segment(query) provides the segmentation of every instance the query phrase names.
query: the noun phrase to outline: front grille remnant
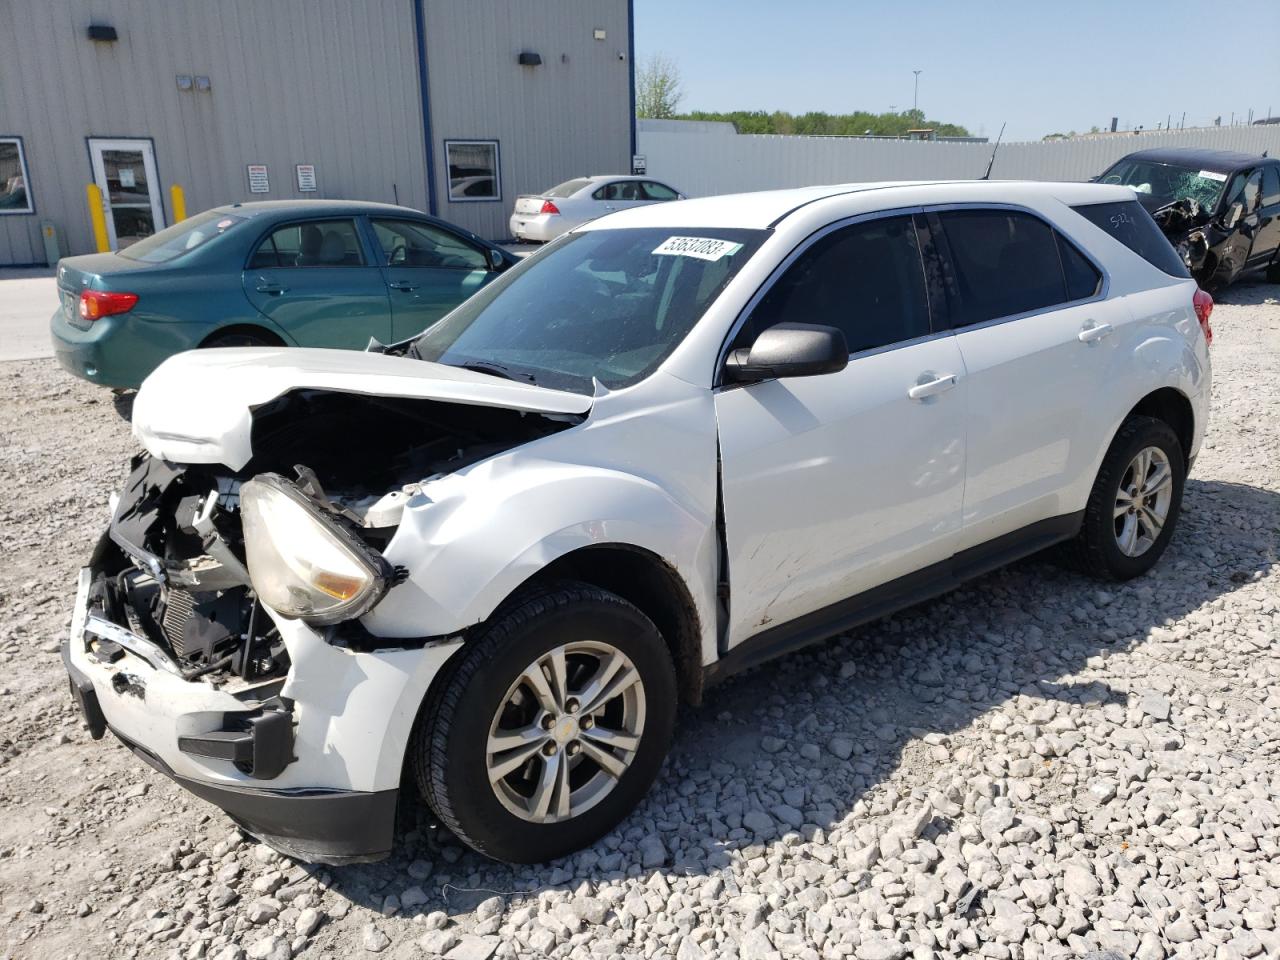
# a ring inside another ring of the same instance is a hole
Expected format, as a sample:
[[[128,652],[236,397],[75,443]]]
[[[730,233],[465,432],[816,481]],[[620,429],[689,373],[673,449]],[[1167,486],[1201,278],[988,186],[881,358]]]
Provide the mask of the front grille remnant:
[[[167,591],[165,609],[162,624],[166,638],[175,654],[182,659],[190,655],[185,646],[185,627],[193,612],[194,599],[190,592],[183,589],[170,587]]]

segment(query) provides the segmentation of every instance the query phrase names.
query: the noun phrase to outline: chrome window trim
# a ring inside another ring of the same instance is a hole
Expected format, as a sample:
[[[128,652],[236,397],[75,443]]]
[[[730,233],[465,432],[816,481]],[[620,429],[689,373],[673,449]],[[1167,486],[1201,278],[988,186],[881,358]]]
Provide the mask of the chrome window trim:
[[[723,374],[731,346],[753,311],[791,265],[813,245],[834,231],[863,222],[922,213],[925,208],[917,203],[908,206],[852,215],[829,223],[808,235],[778,263],[736,316],[725,337],[718,353],[711,387],[714,391],[725,386]],[[931,339],[940,334],[950,334],[955,331],[948,330],[932,331],[927,335],[850,354],[850,359],[887,351]],[[934,306],[930,301],[930,326],[934,319]],[[925,290],[926,300],[930,300],[926,276]],[[740,384],[729,384],[735,387]]]
[[[1070,243],[1102,276],[1099,292],[1088,298],[1066,301],[1029,311],[989,319],[978,323],[960,326],[950,324],[951,332],[959,335],[969,331],[983,329],[1064,309],[1108,300],[1111,287],[1110,275],[1101,262],[1063,229],[1039,211],[1020,204],[1001,202],[955,202],[925,205],[922,212],[927,214],[966,209],[986,209],[1009,210],[1027,214],[1039,220]],[[949,324],[952,318],[948,316]]]

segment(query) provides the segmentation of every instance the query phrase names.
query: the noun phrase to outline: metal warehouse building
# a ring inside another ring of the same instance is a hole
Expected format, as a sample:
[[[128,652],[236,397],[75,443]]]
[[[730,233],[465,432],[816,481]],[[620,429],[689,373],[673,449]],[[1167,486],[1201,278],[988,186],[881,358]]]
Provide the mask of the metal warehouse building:
[[[172,185],[180,185],[189,213],[227,202],[314,197],[396,202],[430,212],[494,239],[505,238],[514,197],[583,174],[629,172],[634,146],[631,0],[20,0],[4,0],[5,23],[0,35],[0,264],[46,264],[48,233],[57,238],[63,256],[95,250],[86,186],[94,182],[102,191],[110,246],[114,248],[174,222]]]

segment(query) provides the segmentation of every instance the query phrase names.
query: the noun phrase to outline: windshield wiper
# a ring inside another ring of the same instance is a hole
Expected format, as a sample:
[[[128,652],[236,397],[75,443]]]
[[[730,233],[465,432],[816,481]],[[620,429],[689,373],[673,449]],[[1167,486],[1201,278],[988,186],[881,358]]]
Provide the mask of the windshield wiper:
[[[536,386],[536,380],[533,375],[526,372],[518,372],[501,364],[489,361],[468,361],[470,362],[455,365],[462,369],[469,370],[515,381],[524,380]]]

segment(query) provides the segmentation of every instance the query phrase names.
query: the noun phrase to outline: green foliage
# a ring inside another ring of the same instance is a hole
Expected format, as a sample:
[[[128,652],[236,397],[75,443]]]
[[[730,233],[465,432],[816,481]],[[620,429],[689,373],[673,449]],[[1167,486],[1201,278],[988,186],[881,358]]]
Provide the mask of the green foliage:
[[[673,60],[659,54],[650,57],[641,64],[636,72],[636,115],[640,118],[672,119],[683,95],[679,69]]]
[[[877,114],[861,111],[848,114],[830,114],[823,112],[809,112],[798,116],[788,112],[740,111],[725,112],[693,111],[675,117],[675,119],[732,122],[740,134],[788,134],[821,136],[904,135],[911,129],[932,128],[937,136],[968,136],[969,132],[964,126],[927,119],[921,110],[908,110],[903,112]]]

